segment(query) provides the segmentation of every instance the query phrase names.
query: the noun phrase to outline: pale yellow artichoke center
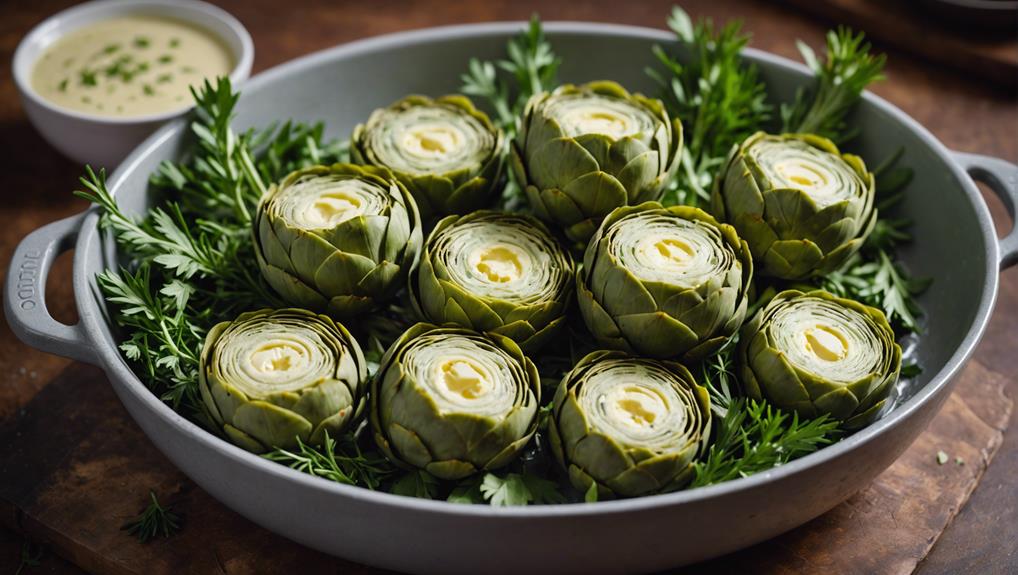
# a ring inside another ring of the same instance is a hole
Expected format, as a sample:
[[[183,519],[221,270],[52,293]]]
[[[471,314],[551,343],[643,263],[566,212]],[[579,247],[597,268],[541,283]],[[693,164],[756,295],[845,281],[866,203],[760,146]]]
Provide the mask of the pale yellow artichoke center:
[[[842,384],[853,383],[881,370],[882,359],[887,351],[881,347],[885,343],[873,324],[864,314],[824,298],[801,296],[785,302],[774,311],[767,325],[767,332],[774,348],[793,366],[832,382]]]
[[[434,156],[439,157],[455,152],[463,144],[465,137],[462,131],[453,125],[445,123],[423,123],[414,126],[404,132],[401,145],[408,154],[420,157]]]
[[[442,263],[442,273],[458,287],[475,296],[529,304],[547,301],[558,298],[568,270],[563,267],[568,258],[550,235],[521,218],[500,214],[458,222],[433,233],[429,248],[435,260]]]
[[[640,427],[654,426],[656,422],[665,418],[670,409],[667,399],[658,390],[632,385],[628,385],[609,390],[605,399],[605,408],[612,413],[610,417],[621,425]]]
[[[317,227],[333,227],[338,224],[362,213],[363,209],[363,203],[361,198],[341,190],[337,190],[322,194],[309,205],[305,213],[305,218],[308,223]]]
[[[689,392],[674,374],[657,362],[646,360],[617,359],[600,361],[587,372],[578,390],[577,401],[591,428],[610,437],[621,444],[664,452],[682,450],[687,444],[692,423],[698,417],[689,410],[695,409]]]
[[[803,141],[791,139],[764,138],[750,146],[748,151],[767,179],[767,188],[789,188],[798,190],[810,197],[819,209],[844,201],[860,197],[863,192],[863,183],[853,169],[839,156],[814,147]]]
[[[438,366],[439,372],[437,376],[451,393],[457,394],[468,400],[476,399],[484,394],[491,388],[491,377],[484,369],[472,361],[463,359],[455,359],[443,363]]]
[[[613,140],[632,137],[645,142],[649,142],[661,121],[635,102],[619,98],[593,94],[577,94],[561,96],[551,96],[543,113],[557,122],[564,135],[573,138],[590,134],[604,135]]]
[[[807,349],[820,359],[826,361],[837,361],[842,359],[849,353],[849,344],[845,337],[837,328],[822,324],[818,324],[812,328],[807,328],[803,333],[804,343]]]
[[[279,217],[290,226],[307,230],[323,230],[332,229],[347,221],[360,216],[383,214],[391,204],[391,197],[387,188],[372,182],[342,174],[307,174],[275,190],[266,207],[266,212],[273,217]]]
[[[411,378],[422,391],[433,400],[438,411],[443,414],[457,413],[499,418],[506,416],[513,408],[518,398],[526,393],[520,387],[526,384],[515,377],[511,364],[514,360],[503,351],[495,347],[484,338],[456,334],[426,334],[414,340],[412,346],[406,351],[402,363]]]
[[[530,264],[530,257],[516,246],[504,244],[477,248],[469,257],[471,266],[480,274],[491,282],[496,283],[504,283],[517,280],[525,274]]]
[[[293,320],[275,323],[265,320],[233,324],[217,342],[212,360],[217,378],[253,398],[261,398],[272,395],[300,390],[334,375],[340,358],[336,354],[338,342],[325,340],[327,334],[320,331],[314,323],[297,323]]]
[[[730,270],[741,268],[741,264],[731,248],[724,240],[718,228],[705,222],[686,220],[671,213],[653,212],[643,212],[623,218],[613,223],[605,233],[609,241],[609,251],[618,263],[639,279],[646,282],[663,282],[683,287],[697,287]]]
[[[492,155],[495,147],[495,135],[478,119],[461,109],[453,106],[435,104],[414,106],[397,110],[387,109],[376,113],[368,125],[366,152],[374,163],[383,165],[395,171],[417,175],[434,174],[442,175],[466,169],[479,170]]]

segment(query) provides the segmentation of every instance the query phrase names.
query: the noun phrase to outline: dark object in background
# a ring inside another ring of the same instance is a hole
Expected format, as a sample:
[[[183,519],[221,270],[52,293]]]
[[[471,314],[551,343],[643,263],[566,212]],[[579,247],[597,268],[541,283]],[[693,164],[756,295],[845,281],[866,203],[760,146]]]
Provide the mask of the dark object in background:
[[[993,32],[994,34],[1009,35],[1013,38],[1018,32],[1018,1],[1012,0],[922,0],[922,4],[931,8],[932,14],[945,23],[949,23],[954,27],[962,27],[962,33],[981,32]]]

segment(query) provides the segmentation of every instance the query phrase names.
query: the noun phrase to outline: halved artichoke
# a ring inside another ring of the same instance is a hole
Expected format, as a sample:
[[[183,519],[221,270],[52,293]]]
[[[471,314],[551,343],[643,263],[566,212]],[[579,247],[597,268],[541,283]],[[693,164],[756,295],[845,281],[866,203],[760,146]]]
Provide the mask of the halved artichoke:
[[[874,178],[858,156],[841,153],[831,141],[815,135],[801,134],[770,135],[758,132],[733,148],[725,166],[720,171],[712,191],[712,210],[717,217],[733,225],[749,246],[757,262],[758,274],[785,279],[800,279],[833,271],[859,248],[876,223],[877,215],[874,205]]]
[[[632,497],[679,489],[693,479],[693,463],[707,448],[711,427],[710,400],[706,389],[696,383],[689,371],[679,363],[632,357],[621,352],[596,351],[581,359],[563,379],[557,389],[548,426],[550,444],[557,460],[567,470],[571,483],[579,490],[586,491],[594,482],[600,499],[612,497]]]
[[[615,82],[601,81],[578,86],[566,84],[549,93],[536,94],[527,103],[518,135],[512,148],[512,167],[538,217],[562,227],[567,237],[582,244],[592,236],[603,218],[616,207],[659,199],[679,162],[682,146],[682,127],[678,119],[671,119],[661,101],[628,92]]]
[[[605,346],[651,357],[696,360],[720,348],[740,327],[745,317],[753,267],[749,249],[731,226],[719,223],[706,212],[686,205],[664,208],[655,201],[639,205],[618,208],[607,217],[587,247],[582,268],[577,273],[577,294],[580,311],[591,333]]]
[[[500,191],[503,164],[504,134],[492,124],[487,115],[476,109],[468,98],[456,94],[433,99],[413,94],[385,108],[374,111],[366,123],[355,127],[351,140],[351,154],[356,163],[387,167],[403,182],[413,195],[424,221],[450,214],[464,214],[490,206]]]
[[[260,202],[255,231],[255,254],[263,276],[288,304],[330,314],[334,317],[349,317],[369,310],[384,302],[404,285],[410,269],[416,262],[422,243],[422,224],[413,199],[402,185],[385,169],[347,164],[338,164],[331,166],[316,166],[291,173],[280,183],[272,187]]]
[[[421,468],[441,479],[459,479],[480,471],[499,468],[513,460],[532,437],[537,429],[541,382],[535,366],[512,340],[495,334],[484,334],[460,328],[435,326],[421,323],[412,327],[388,349],[372,382],[370,420],[376,442],[389,459],[402,466]]]
[[[292,448],[298,440],[316,445],[322,441],[326,432],[335,439],[360,417],[367,377],[366,363],[359,345],[343,326],[324,316],[300,309],[265,310],[241,314],[233,321],[218,323],[207,334],[200,357],[199,388],[208,417],[235,443],[248,451],[261,452],[277,447]]]
[[[440,221],[428,238],[417,273],[410,280],[412,299],[427,320],[440,324],[451,323],[478,331],[493,332],[513,339],[527,352],[536,350],[558,331],[565,319],[565,311],[572,297],[574,267],[572,257],[556,241],[542,224],[531,216],[480,210],[467,216],[449,216]]]
[[[765,398],[778,407],[796,411],[801,416],[810,418],[825,414],[844,421],[844,428],[853,429],[866,425],[879,415],[899,375],[901,362],[901,347],[895,342],[894,333],[880,310],[818,290],[805,293],[793,289],[778,294],[742,328],[738,351],[739,372],[746,394],[757,399]]]

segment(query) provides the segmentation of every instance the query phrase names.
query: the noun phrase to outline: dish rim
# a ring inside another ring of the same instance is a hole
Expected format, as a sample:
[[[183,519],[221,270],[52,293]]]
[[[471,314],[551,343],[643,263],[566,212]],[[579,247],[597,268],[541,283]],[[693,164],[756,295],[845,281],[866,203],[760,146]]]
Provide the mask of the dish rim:
[[[999,248],[990,213],[975,184],[951,156],[947,148],[919,123],[892,104],[867,91],[862,99],[884,115],[914,132],[949,169],[974,209],[986,252],[984,284],[973,320],[960,344],[930,381],[912,396],[873,424],[843,440],[768,471],[706,487],[591,504],[560,504],[507,507],[461,504],[403,496],[330,481],[294,470],[246,451],[209,432],[169,408],[138,379],[115,346],[99,345],[105,331],[110,332],[93,292],[95,270],[90,269],[84,256],[95,241],[102,242],[98,228],[99,212],[93,206],[82,222],[74,258],[74,292],[82,323],[95,352],[107,374],[156,416],[162,418],[180,434],[222,454],[233,465],[248,472],[266,473],[299,484],[301,488],[316,490],[380,507],[436,515],[483,518],[547,519],[628,513],[708,501],[782,480],[846,455],[900,425],[947,386],[971,355],[983,334],[997,296]],[[308,66],[409,45],[463,38],[502,36],[524,29],[526,21],[510,21],[442,26],[398,32],[356,40],[290,60],[254,76],[241,87],[241,92],[277,81]],[[629,25],[568,21],[544,22],[545,33],[629,37],[665,43],[674,41],[673,35],[665,30]],[[125,159],[110,178],[110,192],[116,194],[123,180],[139,169],[143,159],[167,140],[187,128],[186,119],[178,119],[157,130]],[[811,74],[807,66],[761,50],[745,48],[742,57],[789,71]]]

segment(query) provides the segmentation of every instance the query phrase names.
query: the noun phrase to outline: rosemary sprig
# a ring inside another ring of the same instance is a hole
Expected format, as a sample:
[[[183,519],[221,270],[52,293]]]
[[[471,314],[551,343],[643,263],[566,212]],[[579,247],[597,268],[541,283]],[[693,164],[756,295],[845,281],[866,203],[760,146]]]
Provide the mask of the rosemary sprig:
[[[836,31],[829,31],[826,37],[826,60],[820,61],[813,50],[801,40],[796,43],[806,64],[815,73],[816,83],[812,88],[799,90],[794,103],[781,105],[782,131],[811,133],[821,135],[839,143],[851,139],[858,131],[847,127],[845,117],[858,100],[868,85],[883,78],[882,73],[885,62],[885,55],[873,55],[863,33],[855,33],[842,26]]]
[[[136,518],[125,523],[121,528],[129,534],[137,537],[142,544],[158,536],[167,538],[179,530],[181,525],[181,518],[172,511],[172,507],[163,507],[159,502],[154,492],[150,492],[151,502],[143,512]]]

